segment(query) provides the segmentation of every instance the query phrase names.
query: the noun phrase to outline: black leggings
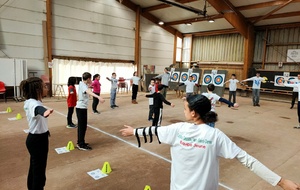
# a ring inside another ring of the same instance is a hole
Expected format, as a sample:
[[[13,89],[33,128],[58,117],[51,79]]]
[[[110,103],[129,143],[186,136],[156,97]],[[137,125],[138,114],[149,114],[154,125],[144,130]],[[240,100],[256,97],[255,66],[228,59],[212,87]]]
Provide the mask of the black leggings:
[[[68,107],[67,121],[67,124],[70,125],[73,123],[72,120],[72,116],[74,111],[74,107]]]
[[[97,111],[97,107],[99,103],[99,99],[95,97],[93,97],[92,109],[95,113]],[[97,94],[99,97],[100,93],[99,93],[94,93]]]
[[[48,135],[49,137],[49,132],[45,132],[47,133],[39,134],[31,134],[29,133],[26,140],[26,144],[28,151],[30,155],[30,163],[27,181],[27,186],[29,190],[43,190],[46,182],[46,171],[48,152],[49,146],[49,142]]]
[[[83,146],[85,143],[85,136],[87,128],[87,109],[84,109],[76,108],[76,113],[78,121],[77,125],[78,127],[78,138],[77,143],[79,146]]]
[[[138,89],[138,85],[133,84],[132,89],[132,100],[136,100],[137,96]]]

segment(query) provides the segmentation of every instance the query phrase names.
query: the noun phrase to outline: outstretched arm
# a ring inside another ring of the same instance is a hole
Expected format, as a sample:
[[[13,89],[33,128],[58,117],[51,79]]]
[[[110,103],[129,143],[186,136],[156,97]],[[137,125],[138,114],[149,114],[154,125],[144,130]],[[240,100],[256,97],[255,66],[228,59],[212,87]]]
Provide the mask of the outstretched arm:
[[[40,115],[46,118],[51,114],[53,113],[53,109],[46,109],[45,107],[41,106],[37,106],[34,111],[35,111],[35,116],[38,115]]]
[[[88,94],[96,98],[98,98],[101,103],[104,103],[105,101],[103,98],[96,94],[91,91],[91,89],[87,89],[86,92]]]
[[[257,175],[269,183],[274,186],[278,185],[279,186],[283,189],[288,190],[296,190],[300,189],[300,185],[293,182],[292,181],[281,178],[281,177],[272,171],[256,159],[250,155],[248,154],[243,150],[241,150],[236,157],[242,164],[248,168]]]
[[[225,103],[231,107],[237,108],[238,106],[238,104],[237,103],[233,103],[226,99],[222,98],[220,98],[219,101]]]

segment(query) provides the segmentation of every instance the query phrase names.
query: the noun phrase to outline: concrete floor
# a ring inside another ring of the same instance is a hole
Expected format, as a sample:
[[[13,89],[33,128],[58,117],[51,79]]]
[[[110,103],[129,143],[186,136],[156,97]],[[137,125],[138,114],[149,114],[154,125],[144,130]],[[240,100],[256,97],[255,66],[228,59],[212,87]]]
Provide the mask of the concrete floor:
[[[54,149],[65,146],[71,140],[75,145],[77,138],[77,129],[66,129],[66,118],[67,110],[66,99],[48,98],[43,99],[44,105],[54,109],[55,113],[50,116],[48,120],[51,134],[47,170],[46,190],[100,190],[143,190],[146,185],[150,186],[152,190],[168,190],[170,179],[170,159],[169,145],[160,145],[155,141],[151,144],[142,144],[142,148],[137,148],[136,138],[132,137],[123,138],[118,131],[126,124],[136,127],[148,126],[152,123],[147,121],[148,107],[148,99],[144,97],[145,93],[139,92],[137,105],[131,104],[131,94],[117,94],[117,104],[121,107],[112,110],[109,105],[109,95],[103,95],[107,102],[98,106],[101,115],[92,114],[89,108],[88,122],[89,126],[86,136],[86,141],[93,147],[93,151],[83,151],[75,150],[65,154],[57,154]],[[240,105],[239,110],[233,110],[224,105],[216,108],[219,118],[216,127],[223,131],[238,145],[278,174],[293,181],[300,182],[300,130],[292,129],[297,123],[297,112],[296,108],[290,110],[289,97],[280,101],[261,100],[261,107],[252,107],[251,97],[242,97],[238,96],[237,101]],[[7,107],[12,107],[13,113],[0,114],[0,189],[7,190],[21,190],[26,189],[26,182],[29,163],[29,156],[25,144],[26,135],[23,130],[27,128],[27,122],[25,118],[17,121],[10,121],[6,118],[15,117],[19,112],[24,118],[23,102],[17,103],[11,100],[6,103],[0,101],[0,111],[5,111]],[[281,188],[273,187],[255,175],[236,160],[230,160],[220,159],[220,190],[230,189],[239,190],[274,190]],[[177,98],[174,92],[169,92],[167,99],[176,104],[175,108],[164,106],[163,125],[185,120],[183,113],[183,104],[181,99]],[[96,181],[86,173],[97,168],[101,169],[105,161],[110,163],[112,170],[108,177]],[[72,118],[76,120],[75,113]]]

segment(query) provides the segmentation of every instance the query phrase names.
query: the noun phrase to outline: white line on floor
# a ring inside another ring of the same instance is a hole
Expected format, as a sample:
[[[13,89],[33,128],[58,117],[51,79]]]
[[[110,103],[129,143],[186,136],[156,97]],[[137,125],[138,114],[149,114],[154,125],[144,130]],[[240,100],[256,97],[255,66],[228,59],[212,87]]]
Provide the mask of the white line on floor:
[[[170,163],[171,163],[171,160],[168,159],[160,155],[143,148],[140,147],[140,148],[136,145],[121,138],[112,134],[106,132],[100,129],[90,125],[86,125],[89,127],[93,129],[109,136],[123,142],[141,150],[161,159]],[[233,190],[233,189],[221,183],[219,183],[220,186],[228,190]],[[60,112],[56,111],[53,112],[55,112],[62,116],[67,117],[67,116]]]

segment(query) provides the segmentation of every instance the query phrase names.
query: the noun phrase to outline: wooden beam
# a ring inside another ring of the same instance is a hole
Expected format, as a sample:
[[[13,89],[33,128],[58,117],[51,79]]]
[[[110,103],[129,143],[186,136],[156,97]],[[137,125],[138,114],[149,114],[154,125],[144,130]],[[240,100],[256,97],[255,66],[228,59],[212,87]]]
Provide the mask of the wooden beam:
[[[207,17],[199,17],[188,19],[181,20],[169,22],[167,22],[164,24],[168,26],[171,25],[176,25],[190,23],[200,22],[204,21],[208,21],[210,19],[216,19],[223,18],[223,14],[216,14],[218,15],[214,15]]]
[[[142,9],[142,12],[148,12],[162,9],[171,7],[173,6],[163,3],[161,4],[145,8]],[[196,1],[198,0],[176,0],[176,2],[183,4]]]
[[[52,62],[52,0],[46,0],[46,19],[47,37],[47,54],[48,62]],[[52,68],[48,68],[49,70],[49,81],[50,85],[49,94],[51,98],[52,96]]]
[[[193,33],[193,36],[196,37],[209,36],[218,35],[227,34],[240,33],[235,29],[228,29],[224,30],[217,30],[213,31],[199,32]],[[184,34],[184,38],[187,35],[189,34]]]
[[[237,6],[237,10],[241,11],[244,10],[256,9],[268,7],[281,5],[287,2],[287,0],[275,0],[277,1],[272,1],[260,3],[247,5],[238,7]],[[291,3],[295,3],[300,2],[300,0],[295,0]]]
[[[270,29],[278,29],[287,28],[291,28],[300,27],[300,22],[294,22],[296,23],[281,24],[273,25],[259,26],[255,27],[255,29],[256,31]]]
[[[253,22],[253,24],[257,23],[262,20],[267,18],[273,14],[274,13],[286,6],[292,2],[294,1],[292,0],[290,0],[286,2],[273,10],[266,14],[267,15],[262,16]]]
[[[62,59],[69,60],[86,61],[101,62],[118,63],[129,63],[133,64],[134,62],[134,60],[128,60],[112,59],[95,58],[86,57],[82,57],[68,56],[53,55],[53,59]]]
[[[251,27],[248,27],[248,34],[247,38],[244,39],[244,62],[242,74],[242,78],[248,78],[248,73],[249,69],[252,65],[252,63],[254,55],[255,38],[253,26],[249,26]]]
[[[141,73],[140,56],[141,52],[140,47],[141,42],[140,41],[140,12],[141,10],[139,6],[136,11],[136,19],[135,36],[135,56],[134,54],[135,59],[135,63],[137,67],[137,71],[138,77]]]
[[[264,40],[263,45],[263,50],[262,65],[262,69],[266,68],[265,67],[266,58],[267,50],[267,45],[268,33],[268,29],[266,29],[265,32]]]
[[[300,15],[300,11],[294,11],[296,12],[291,12],[283,13],[275,14],[271,15],[266,18],[264,18],[264,20],[269,19],[282,18],[289,17],[298,16]],[[251,17],[247,18],[249,21],[253,22],[259,19],[261,17],[259,16],[255,17]]]
[[[219,13],[223,14],[225,19],[235,28],[239,31],[239,33],[243,35],[246,39],[247,38],[249,37],[248,32],[249,32],[249,28],[252,29],[253,29],[252,24],[247,22],[247,21],[243,15],[227,0],[207,0]],[[250,30],[250,32],[254,32],[252,31]]]
[[[174,39],[173,54],[173,65],[177,64],[176,63],[177,48],[177,37],[178,36],[174,35]]]

